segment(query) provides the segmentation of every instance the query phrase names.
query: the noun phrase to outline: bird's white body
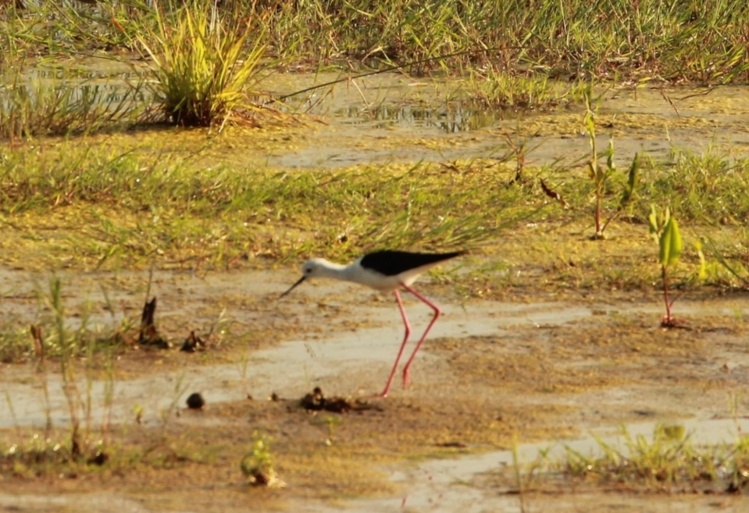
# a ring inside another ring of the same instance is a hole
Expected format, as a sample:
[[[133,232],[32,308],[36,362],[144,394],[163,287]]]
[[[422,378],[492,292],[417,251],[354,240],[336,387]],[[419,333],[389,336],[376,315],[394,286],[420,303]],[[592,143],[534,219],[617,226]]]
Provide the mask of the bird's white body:
[[[389,292],[395,290],[403,285],[410,286],[418,277],[436,264],[427,265],[408,270],[392,276],[388,276],[362,266],[361,262],[363,257],[348,265],[339,264],[320,258],[308,260],[302,267],[303,275],[307,279],[322,277],[357,283],[383,292]]]

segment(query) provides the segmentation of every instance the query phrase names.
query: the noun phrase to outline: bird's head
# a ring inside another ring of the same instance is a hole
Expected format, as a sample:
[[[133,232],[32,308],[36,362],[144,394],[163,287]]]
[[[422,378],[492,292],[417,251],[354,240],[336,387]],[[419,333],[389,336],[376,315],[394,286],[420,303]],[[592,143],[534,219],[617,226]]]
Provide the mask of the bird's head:
[[[288,294],[299,285],[306,280],[321,276],[327,268],[328,261],[318,258],[307,260],[302,266],[302,275],[300,279],[292,285],[289,289],[282,293],[280,297],[283,297]]]

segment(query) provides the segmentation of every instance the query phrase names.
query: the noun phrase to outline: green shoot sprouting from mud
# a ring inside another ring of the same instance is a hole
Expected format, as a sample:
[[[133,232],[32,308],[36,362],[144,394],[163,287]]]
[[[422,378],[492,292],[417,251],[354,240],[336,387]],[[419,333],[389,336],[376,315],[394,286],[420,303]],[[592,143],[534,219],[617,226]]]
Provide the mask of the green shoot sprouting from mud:
[[[607,182],[617,169],[614,160],[614,150],[613,139],[609,139],[609,145],[604,155],[606,159],[606,167],[599,165],[599,156],[597,152],[595,118],[595,113],[591,106],[591,93],[589,89],[585,95],[586,112],[584,121],[590,142],[591,150],[591,157],[588,163],[589,175],[594,184],[595,206],[595,229],[594,240],[600,240],[604,238],[604,233],[609,224],[622,213],[625,208],[630,205],[634,197],[639,175],[639,155],[635,154],[629,169],[628,178],[621,195],[619,204],[613,213],[604,221],[603,216],[603,201],[607,187]]]
[[[650,233],[659,244],[659,261],[661,268],[663,295],[666,312],[660,324],[664,327],[675,327],[677,323],[672,314],[672,308],[675,298],[669,298],[669,269],[676,265],[682,252],[683,244],[677,221],[671,215],[668,206],[662,215],[659,215],[654,205],[648,218]]]
[[[267,436],[257,432],[253,433],[252,445],[250,450],[243,458],[240,463],[240,469],[250,484],[259,486],[278,487],[283,487],[284,483],[277,476],[272,464],[272,456],[270,450],[271,439]]]

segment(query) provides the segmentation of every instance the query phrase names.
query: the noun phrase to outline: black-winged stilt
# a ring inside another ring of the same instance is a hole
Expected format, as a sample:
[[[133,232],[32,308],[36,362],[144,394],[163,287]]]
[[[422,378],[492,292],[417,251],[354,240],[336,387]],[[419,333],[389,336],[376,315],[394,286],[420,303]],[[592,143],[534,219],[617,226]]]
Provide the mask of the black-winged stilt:
[[[415,356],[442,311],[437,306],[410,286],[422,273],[444,261],[462,255],[464,251],[437,254],[433,253],[418,253],[390,250],[382,250],[367,254],[348,265],[337,264],[320,258],[312,259],[304,263],[302,267],[303,276],[279,297],[287,295],[296,287],[306,280],[319,277],[325,277],[362,284],[383,292],[393,291],[405,326],[405,335],[384,390],[380,396],[387,397],[397,368],[410,335],[411,329],[398,289],[402,287],[431,308],[435,313],[403,369],[403,386],[407,387],[410,377],[410,368]]]

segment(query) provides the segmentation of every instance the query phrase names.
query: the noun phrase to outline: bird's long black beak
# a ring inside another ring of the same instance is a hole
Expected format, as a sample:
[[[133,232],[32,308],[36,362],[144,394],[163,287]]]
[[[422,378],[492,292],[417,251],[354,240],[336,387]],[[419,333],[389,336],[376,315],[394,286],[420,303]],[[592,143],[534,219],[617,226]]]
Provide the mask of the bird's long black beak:
[[[303,282],[305,281],[306,277],[304,274],[302,277],[287,290],[279,296],[279,299],[287,295],[288,294],[295,288]]]

